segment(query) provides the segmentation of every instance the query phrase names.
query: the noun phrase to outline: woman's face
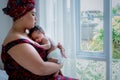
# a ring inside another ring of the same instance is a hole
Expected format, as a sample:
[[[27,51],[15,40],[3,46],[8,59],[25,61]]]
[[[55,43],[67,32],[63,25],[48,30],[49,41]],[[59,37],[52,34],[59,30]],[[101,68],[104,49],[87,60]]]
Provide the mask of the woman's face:
[[[25,25],[26,29],[30,29],[33,28],[36,22],[35,11],[35,9],[32,10],[27,13],[22,17],[23,23]]]
[[[41,32],[37,30],[38,31],[34,31],[31,36],[32,39],[37,42],[40,43],[43,38],[44,38],[44,34]]]

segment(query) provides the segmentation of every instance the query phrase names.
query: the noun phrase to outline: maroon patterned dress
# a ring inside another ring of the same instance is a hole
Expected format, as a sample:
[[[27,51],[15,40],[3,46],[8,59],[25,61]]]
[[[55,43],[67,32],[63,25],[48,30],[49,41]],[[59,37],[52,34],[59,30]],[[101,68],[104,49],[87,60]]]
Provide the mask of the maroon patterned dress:
[[[46,61],[47,61],[46,57],[47,55],[44,49],[40,47],[39,47],[36,45],[32,43],[25,39],[19,39],[15,40],[7,44],[8,45],[3,45],[2,48],[2,52],[1,57],[4,64],[4,70],[5,68],[7,75],[8,73],[9,79],[10,80],[79,80],[77,79],[70,78],[63,76],[60,72],[59,75],[55,77],[53,76],[54,74],[49,75],[45,76],[40,76],[36,75],[25,69],[21,66],[7,53],[9,49],[18,44],[26,43],[30,44],[37,50],[39,54],[45,62]]]

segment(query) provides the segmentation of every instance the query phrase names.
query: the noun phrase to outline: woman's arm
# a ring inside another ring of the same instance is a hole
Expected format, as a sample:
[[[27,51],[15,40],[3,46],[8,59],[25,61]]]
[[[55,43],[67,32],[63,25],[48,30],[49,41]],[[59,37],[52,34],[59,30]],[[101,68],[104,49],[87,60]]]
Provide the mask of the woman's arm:
[[[62,68],[62,65],[50,62],[44,62],[41,57],[40,57],[38,53],[32,45],[25,43],[21,44],[15,46],[8,51],[9,55],[19,64],[26,69],[35,74],[38,75],[42,76],[43,75],[49,75],[56,72]]]

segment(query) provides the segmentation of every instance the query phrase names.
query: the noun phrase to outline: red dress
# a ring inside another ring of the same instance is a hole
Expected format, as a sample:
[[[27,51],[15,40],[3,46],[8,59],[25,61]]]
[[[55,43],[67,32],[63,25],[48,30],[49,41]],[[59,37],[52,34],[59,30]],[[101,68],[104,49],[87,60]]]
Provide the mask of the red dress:
[[[38,52],[41,57],[44,61],[47,61],[47,54],[43,48],[39,47],[36,45],[32,43],[25,39],[19,39],[15,40],[11,42],[6,45],[3,45],[2,47],[2,51],[1,55],[2,61],[4,64],[4,68],[9,77],[9,80],[79,80],[77,79],[70,78],[63,76],[60,72],[59,75],[55,77],[53,76],[54,74],[49,75],[45,76],[40,76],[36,75],[25,69],[21,66],[7,53],[9,49],[18,44],[27,43],[33,46]]]

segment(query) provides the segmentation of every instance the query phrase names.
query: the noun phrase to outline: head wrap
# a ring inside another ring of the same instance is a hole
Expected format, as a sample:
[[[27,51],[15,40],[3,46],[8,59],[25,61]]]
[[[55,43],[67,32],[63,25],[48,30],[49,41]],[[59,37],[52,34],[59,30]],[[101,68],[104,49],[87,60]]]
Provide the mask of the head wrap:
[[[7,15],[8,15],[13,18],[14,21],[20,18],[25,15],[25,14],[31,10],[35,7],[35,3],[34,0],[8,0],[7,7],[3,8],[3,12]]]

